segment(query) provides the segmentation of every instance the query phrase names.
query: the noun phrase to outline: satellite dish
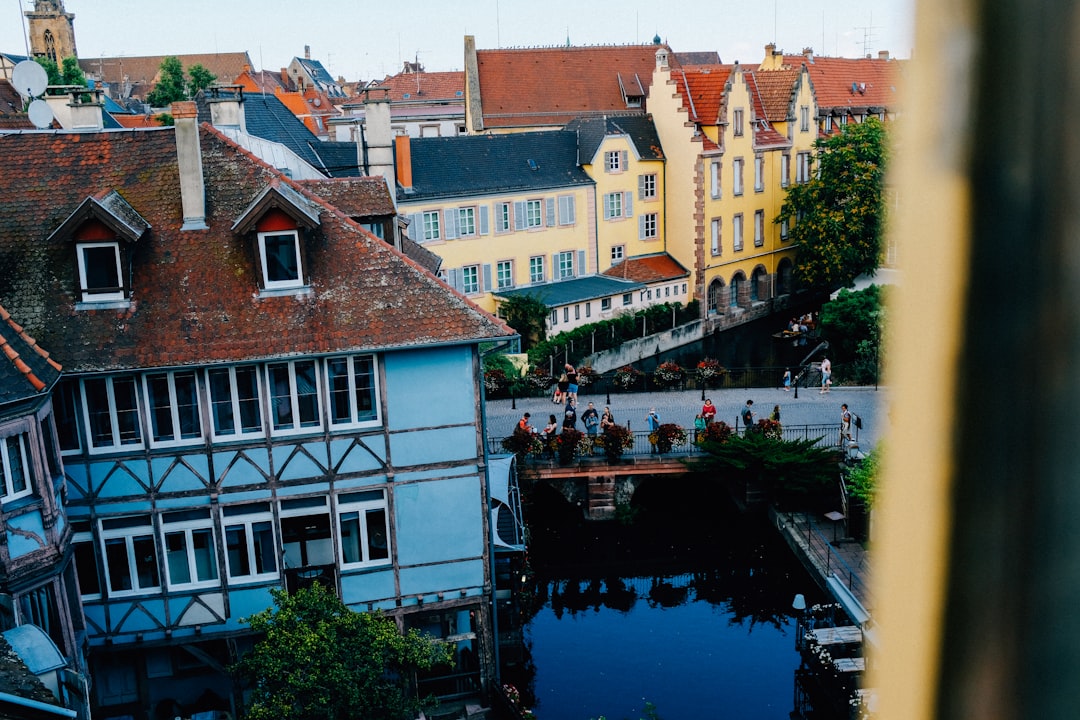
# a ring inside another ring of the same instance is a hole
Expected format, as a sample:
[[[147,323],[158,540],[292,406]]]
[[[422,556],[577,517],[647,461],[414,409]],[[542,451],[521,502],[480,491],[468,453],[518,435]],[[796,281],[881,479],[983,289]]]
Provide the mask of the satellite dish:
[[[45,91],[48,81],[47,71],[39,64],[32,60],[25,60],[18,63],[13,69],[11,82],[18,92],[26,97],[38,97]]]
[[[46,101],[39,99],[35,99],[30,104],[28,110],[28,116],[33,125],[39,129],[45,129],[50,127],[54,119],[52,110]]]

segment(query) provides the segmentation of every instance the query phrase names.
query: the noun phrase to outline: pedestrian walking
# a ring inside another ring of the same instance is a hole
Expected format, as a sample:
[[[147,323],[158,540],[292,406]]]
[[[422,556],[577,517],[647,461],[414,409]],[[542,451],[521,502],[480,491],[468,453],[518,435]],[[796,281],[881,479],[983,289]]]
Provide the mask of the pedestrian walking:
[[[706,399],[701,412],[701,416],[704,420],[706,425],[712,424],[716,414],[716,408],[711,399]]]
[[[791,384],[791,373],[790,369],[785,369],[783,376],[782,383],[784,391],[789,391]]]
[[[828,393],[831,385],[831,363],[827,357],[823,357],[821,364],[821,371],[822,377],[820,394]]]
[[[851,426],[852,416],[846,403],[841,405],[841,429],[840,427],[841,445],[846,438],[848,443],[852,443],[851,430]]]
[[[749,398],[741,412],[741,417],[744,428],[744,434],[749,432],[753,426],[755,413],[752,412],[753,401]]]
[[[657,452],[656,438],[661,424],[660,417],[654,406],[650,410],[646,417],[650,443],[653,453]]]

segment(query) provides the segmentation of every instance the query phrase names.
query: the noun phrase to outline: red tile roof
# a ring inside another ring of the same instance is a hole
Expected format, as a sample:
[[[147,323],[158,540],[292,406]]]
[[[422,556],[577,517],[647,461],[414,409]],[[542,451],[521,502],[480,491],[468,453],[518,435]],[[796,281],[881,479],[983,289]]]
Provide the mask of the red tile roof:
[[[104,57],[80,60],[79,65],[86,75],[107,82],[115,88],[122,88],[129,82],[132,86],[131,94],[136,97],[143,97],[153,88],[165,55],[144,56]],[[253,66],[247,51],[241,52],[231,52],[176,55],[185,71],[199,63],[217,77],[220,83],[232,83],[245,69]]]
[[[12,317],[4,307],[0,305],[0,405],[25,400],[51,387],[59,377],[62,368]]]
[[[371,217],[392,215],[397,212],[386,181],[382,176],[375,177],[362,177],[319,180],[302,180],[297,183],[337,208],[350,218]]]
[[[400,73],[375,83],[379,87],[387,88],[391,102],[429,103],[450,102],[464,104],[465,73],[461,71],[441,72]],[[361,97],[350,98],[349,102],[363,102]]]
[[[657,253],[649,255],[631,257],[603,272],[605,276],[631,280],[636,282],[653,283],[688,277],[690,272],[671,256],[665,253]]]
[[[895,110],[898,102],[897,87],[900,78],[901,66],[900,61],[875,58],[838,58],[815,56],[811,59],[801,55],[784,55],[784,64],[797,68],[805,63],[813,84],[819,109],[824,112],[839,109],[851,109],[877,107]]]
[[[688,111],[688,120],[704,125],[716,125],[719,121],[721,104],[724,99],[724,88],[731,75],[734,65],[714,65],[712,66],[696,66],[680,69],[672,69],[671,76],[676,83],[677,91],[683,96],[683,105]]]
[[[174,129],[94,133],[35,133],[0,135],[0,268],[0,300],[73,372],[233,362],[288,355],[388,349],[463,342],[509,335],[514,332],[387,244],[371,236],[334,207],[243,150],[208,125],[201,126],[200,137],[206,191],[207,231],[180,231],[183,215]],[[71,243],[49,236],[84,199],[114,189],[151,227],[133,249],[130,305],[121,309],[76,309],[76,266]],[[289,185],[317,207],[321,225],[306,235],[305,268],[311,293],[260,297],[257,278],[257,253],[251,235],[236,236],[230,226],[269,184]]]
[[[647,90],[656,62],[657,45],[643,45],[477,50],[478,75],[484,128],[504,127],[561,126],[578,116],[628,111],[628,107],[620,85],[620,76],[624,85],[640,83]]]
[[[117,113],[113,117],[119,125],[126,129],[143,128],[155,128],[162,127],[162,123],[156,121],[158,116],[154,115],[136,114],[138,115],[122,114]]]
[[[791,110],[792,94],[800,72],[797,68],[786,67],[781,69],[765,71],[759,69],[754,72],[754,78],[765,118],[770,122],[783,122],[787,120]]]

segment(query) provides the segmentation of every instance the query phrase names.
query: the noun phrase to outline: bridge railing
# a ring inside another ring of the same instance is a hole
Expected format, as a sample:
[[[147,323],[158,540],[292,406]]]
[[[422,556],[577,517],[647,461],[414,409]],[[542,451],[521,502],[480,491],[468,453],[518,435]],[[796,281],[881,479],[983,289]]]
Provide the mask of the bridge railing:
[[[804,440],[812,440],[817,447],[840,447],[840,424],[819,424],[817,425],[782,425],[781,430],[782,439],[787,441]],[[633,431],[633,446],[623,452],[623,456],[647,456],[656,453],[647,430]],[[693,428],[684,429],[686,438],[682,443],[673,443],[671,450],[661,454],[668,455],[699,455],[704,453],[695,441]],[[487,437],[489,454],[503,454],[507,452],[502,446],[503,437]],[[600,459],[604,458],[602,447],[597,447],[593,455]],[[547,459],[542,455],[528,455],[527,460]]]

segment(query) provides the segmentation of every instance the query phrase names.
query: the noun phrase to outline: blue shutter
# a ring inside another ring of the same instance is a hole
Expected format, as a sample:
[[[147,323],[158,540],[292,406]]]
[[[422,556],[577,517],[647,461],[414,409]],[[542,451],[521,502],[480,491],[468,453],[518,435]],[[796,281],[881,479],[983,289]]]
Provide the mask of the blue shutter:
[[[460,270],[458,268],[454,268],[447,271],[447,276],[448,284],[454,289],[460,292],[463,289]]]
[[[639,234],[639,239],[644,240],[645,238],[645,221],[646,215],[638,216]]]
[[[546,227],[553,227],[556,223],[556,214],[555,199],[551,197],[544,199],[546,220]]]
[[[586,262],[587,264],[586,253],[584,250],[578,250],[577,265],[575,269],[575,274],[580,277],[585,275],[587,271]]]
[[[423,213],[414,213],[410,215],[410,223],[408,231],[409,238],[414,241],[420,243],[424,241],[423,219]]]
[[[482,280],[483,284],[480,290],[485,292],[493,289],[491,273],[492,271],[490,264],[484,264],[482,267]]]
[[[489,210],[487,205],[481,205],[479,208],[479,234],[484,235],[489,234]]]
[[[458,210],[454,208],[443,210],[444,222],[444,237],[447,239],[454,239],[458,237]]]
[[[609,219],[611,218],[610,211],[610,204],[607,199],[608,195],[606,194],[602,196],[603,210],[603,216],[605,220]]]
[[[525,219],[525,201],[517,201],[513,203],[514,207],[514,230],[521,230],[525,229],[526,220]]]

